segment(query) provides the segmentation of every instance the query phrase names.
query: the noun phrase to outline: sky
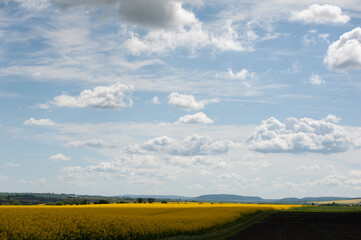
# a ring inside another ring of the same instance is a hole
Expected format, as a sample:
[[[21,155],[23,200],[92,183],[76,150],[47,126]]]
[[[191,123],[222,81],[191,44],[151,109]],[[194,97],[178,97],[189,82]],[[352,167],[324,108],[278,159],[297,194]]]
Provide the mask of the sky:
[[[328,196],[361,197],[361,5],[359,0],[312,1],[274,0],[226,0],[101,0],[0,0],[0,192],[43,192],[112,195],[135,194],[158,194],[192,196],[223,193],[270,198]]]

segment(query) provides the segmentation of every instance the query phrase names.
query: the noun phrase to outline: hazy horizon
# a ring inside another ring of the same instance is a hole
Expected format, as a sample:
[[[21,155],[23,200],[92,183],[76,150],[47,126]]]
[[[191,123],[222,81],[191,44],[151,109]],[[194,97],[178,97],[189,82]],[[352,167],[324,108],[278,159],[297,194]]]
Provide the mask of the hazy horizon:
[[[125,0],[53,0],[0,0],[0,192],[52,192],[110,196],[128,194],[198,196],[208,194],[233,194],[245,196],[258,196],[266,199],[292,197],[320,197],[325,196],[360,197],[361,182],[361,6],[357,0],[341,1],[279,1]]]

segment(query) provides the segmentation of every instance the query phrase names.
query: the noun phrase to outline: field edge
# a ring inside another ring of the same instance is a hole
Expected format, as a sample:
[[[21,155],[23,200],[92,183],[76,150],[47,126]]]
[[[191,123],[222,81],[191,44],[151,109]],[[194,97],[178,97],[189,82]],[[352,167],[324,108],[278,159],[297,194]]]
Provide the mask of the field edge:
[[[212,231],[207,233],[195,235],[181,235],[172,237],[162,238],[159,240],[224,240],[236,235],[241,231],[242,231],[265,218],[271,214],[279,211],[280,210],[270,210],[266,211],[258,211],[242,217],[235,221],[231,223],[226,224],[223,228]]]

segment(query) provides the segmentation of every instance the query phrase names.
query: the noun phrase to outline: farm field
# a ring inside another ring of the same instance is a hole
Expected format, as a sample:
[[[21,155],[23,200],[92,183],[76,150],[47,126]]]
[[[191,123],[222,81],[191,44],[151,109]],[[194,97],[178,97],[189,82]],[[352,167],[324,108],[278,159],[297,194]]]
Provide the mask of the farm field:
[[[40,205],[34,206],[0,206],[0,240],[11,239],[11,240],[22,239],[141,239],[158,239],[173,236],[187,234],[199,234],[218,229],[241,218],[241,217],[258,211],[262,211],[294,208],[294,205],[272,205],[208,203],[171,203],[165,204],[154,203],[150,204],[116,204],[94,205],[81,205],[51,206]]]
[[[239,232],[233,236],[225,239],[228,240],[262,240],[267,239],[272,240],[283,239],[302,240],[300,239],[317,240],[355,240],[361,239],[361,207],[356,207],[344,208],[338,207],[308,207],[287,211],[281,211],[271,214],[260,220],[248,228]]]
[[[361,203],[361,199],[347,199],[345,200],[326,201],[322,201],[314,202],[317,204],[330,204],[334,203],[339,204],[357,204]]]

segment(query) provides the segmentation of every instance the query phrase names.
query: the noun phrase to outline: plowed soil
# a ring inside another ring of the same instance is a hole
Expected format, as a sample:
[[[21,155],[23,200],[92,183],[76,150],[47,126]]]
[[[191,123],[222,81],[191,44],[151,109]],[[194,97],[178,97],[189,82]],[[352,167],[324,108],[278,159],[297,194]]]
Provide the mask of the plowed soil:
[[[278,212],[268,216],[263,220],[238,233],[237,235],[229,238],[226,240],[307,240],[361,240],[361,212],[312,212]]]

